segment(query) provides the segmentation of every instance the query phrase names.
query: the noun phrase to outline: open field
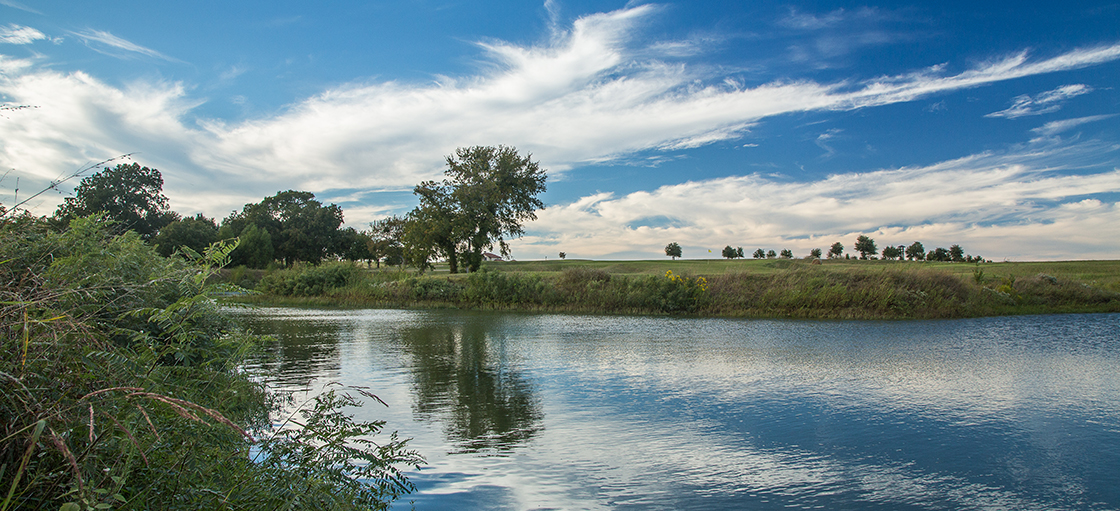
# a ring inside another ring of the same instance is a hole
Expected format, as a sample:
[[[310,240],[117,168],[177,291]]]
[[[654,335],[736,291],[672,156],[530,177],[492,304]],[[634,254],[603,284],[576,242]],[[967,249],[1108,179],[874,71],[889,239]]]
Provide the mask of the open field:
[[[926,269],[946,272],[973,280],[977,271],[982,271],[985,280],[1012,276],[1018,280],[1044,274],[1120,293],[1120,260],[1080,261],[966,263],[897,261],[841,259],[837,260],[821,260],[820,268],[837,271],[882,269],[907,270]],[[601,270],[613,275],[629,276],[640,275],[660,275],[669,270],[679,274],[708,277],[735,273],[767,274],[812,266],[811,261],[802,259],[743,259],[737,260],[715,259],[607,261],[577,260],[519,261],[486,264],[487,268],[495,271],[522,272],[545,275],[579,267]]]
[[[680,314],[731,317],[862,318],[867,319],[968,317],[1036,313],[1079,312],[1120,312],[1120,261],[1007,262],[982,264],[884,261],[771,259],[767,260],[689,260],[623,261],[560,260],[486,263],[479,273],[451,275],[442,267],[422,275],[397,269],[367,269],[360,265],[341,263],[269,272],[253,286],[264,293],[248,299],[257,302],[356,306],[441,307],[635,314]]]

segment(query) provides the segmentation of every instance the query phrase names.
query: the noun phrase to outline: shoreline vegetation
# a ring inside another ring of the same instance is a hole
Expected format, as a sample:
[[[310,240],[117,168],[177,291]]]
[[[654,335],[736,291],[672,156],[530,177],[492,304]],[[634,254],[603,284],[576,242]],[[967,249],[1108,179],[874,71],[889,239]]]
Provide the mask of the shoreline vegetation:
[[[277,270],[227,269],[221,275],[230,282],[258,291],[254,294],[226,297],[230,301],[267,305],[412,308],[449,308],[546,312],[696,316],[707,317],[836,319],[937,319],[1026,314],[1120,312],[1120,261],[1084,261],[975,263],[794,259],[637,261],[597,261],[568,259],[552,261],[488,262],[476,273],[450,274],[444,266],[423,274],[392,268],[372,269],[361,263],[339,262]]]
[[[385,421],[356,421],[349,410],[381,399],[361,388],[326,383],[301,402],[269,390],[259,377],[243,369],[247,354],[271,340],[244,333],[222,313],[216,298],[240,289],[219,282],[214,273],[228,262],[237,242],[218,243],[188,257],[162,257],[134,231],[117,233],[103,215],[76,219],[61,231],[28,214],[0,218],[0,511],[35,509],[78,511],[105,509],[387,509],[392,501],[415,490],[404,470],[425,463],[395,432],[384,434]]]

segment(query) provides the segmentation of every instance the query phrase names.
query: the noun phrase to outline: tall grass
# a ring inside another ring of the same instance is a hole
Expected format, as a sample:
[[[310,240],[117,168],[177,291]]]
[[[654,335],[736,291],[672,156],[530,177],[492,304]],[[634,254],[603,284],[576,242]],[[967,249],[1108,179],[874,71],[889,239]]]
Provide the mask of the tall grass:
[[[1046,312],[1120,311],[1120,293],[1107,287],[1041,273],[1015,277],[1015,268],[1000,264],[972,265],[872,261],[815,263],[799,260],[762,260],[756,261],[679,261],[557,261],[495,264],[469,275],[418,276],[399,272],[369,272],[351,264],[344,270],[333,267],[295,269],[284,281],[321,281],[320,274],[345,274],[347,278],[313,296],[300,295],[295,286],[282,288],[262,281],[263,301],[291,300],[325,304],[450,307],[648,314],[684,314],[741,317],[855,318],[946,318]]]

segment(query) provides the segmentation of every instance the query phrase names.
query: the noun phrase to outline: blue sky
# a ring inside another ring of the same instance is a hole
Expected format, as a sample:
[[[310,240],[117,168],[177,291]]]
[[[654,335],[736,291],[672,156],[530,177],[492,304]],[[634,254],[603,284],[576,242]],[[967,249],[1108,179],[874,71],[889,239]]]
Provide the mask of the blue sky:
[[[710,2],[687,3],[400,1],[366,2],[96,2],[0,0],[0,103],[34,107],[0,112],[0,168],[9,169],[0,184],[0,203],[12,205],[17,181],[22,197],[83,165],[131,152],[133,161],[160,169],[174,210],[217,217],[281,190],[301,189],[342,206],[351,227],[414,208],[412,185],[442,176],[443,158],[459,146],[504,144],[532,154],[549,172],[547,207],[512,246],[515,257],[655,258],[671,240],[682,244],[685,257],[716,257],[724,245],[792,251],[799,256],[839,241],[850,248],[860,233],[875,238],[880,247],[921,241],[929,248],[959,243],[969,252],[997,260],[1120,258],[1120,4],[1103,2],[974,3]],[[29,206],[47,215],[77,183],[74,179]]]

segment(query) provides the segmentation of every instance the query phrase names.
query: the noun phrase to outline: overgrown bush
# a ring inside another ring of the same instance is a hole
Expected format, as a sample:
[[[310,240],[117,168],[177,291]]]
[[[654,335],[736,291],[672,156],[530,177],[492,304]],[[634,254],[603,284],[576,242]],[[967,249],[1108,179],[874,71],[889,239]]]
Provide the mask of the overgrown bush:
[[[363,270],[351,262],[335,262],[318,265],[298,265],[294,268],[272,272],[266,275],[261,280],[257,287],[259,291],[281,296],[313,296],[320,295],[358,283],[363,278]]]
[[[516,273],[493,272],[484,268],[480,271],[471,273],[465,281],[460,297],[464,301],[470,303],[493,305],[516,305],[521,304],[530,306],[539,305],[548,302],[548,296],[553,287],[549,284],[544,282],[539,276]]]
[[[101,218],[76,219],[66,231],[52,233],[38,218],[5,218],[0,225],[0,505],[0,511],[15,509],[324,509],[383,509],[396,497],[413,489],[396,465],[418,464],[422,460],[394,435],[379,447],[367,442],[384,424],[355,422],[342,409],[360,403],[346,393],[328,392],[309,403],[301,417],[314,428],[274,430],[270,419],[278,402],[238,366],[256,339],[243,335],[219,314],[214,297],[231,290],[208,282],[218,267],[226,262],[234,245],[214,245],[197,261],[161,258],[132,232],[114,236]],[[372,486],[359,485],[354,477],[371,480]]]

